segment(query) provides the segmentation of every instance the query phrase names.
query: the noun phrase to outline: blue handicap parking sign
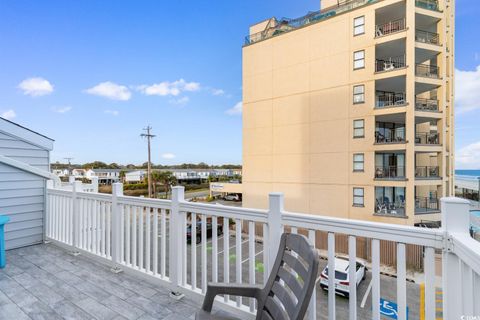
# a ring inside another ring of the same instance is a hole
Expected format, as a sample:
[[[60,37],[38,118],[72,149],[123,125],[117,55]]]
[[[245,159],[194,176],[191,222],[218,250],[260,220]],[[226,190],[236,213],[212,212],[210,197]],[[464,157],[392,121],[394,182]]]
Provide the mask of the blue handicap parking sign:
[[[398,319],[398,305],[395,303],[381,298],[380,301],[380,314],[388,317],[394,319]],[[406,311],[407,315],[407,320],[408,318],[408,306]]]

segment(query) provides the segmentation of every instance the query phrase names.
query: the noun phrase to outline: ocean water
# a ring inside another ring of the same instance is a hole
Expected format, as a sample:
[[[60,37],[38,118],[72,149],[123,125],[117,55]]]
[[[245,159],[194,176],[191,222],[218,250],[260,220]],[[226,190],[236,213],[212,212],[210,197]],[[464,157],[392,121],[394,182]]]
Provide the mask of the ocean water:
[[[480,177],[480,170],[455,170],[455,175],[460,176],[476,177]]]

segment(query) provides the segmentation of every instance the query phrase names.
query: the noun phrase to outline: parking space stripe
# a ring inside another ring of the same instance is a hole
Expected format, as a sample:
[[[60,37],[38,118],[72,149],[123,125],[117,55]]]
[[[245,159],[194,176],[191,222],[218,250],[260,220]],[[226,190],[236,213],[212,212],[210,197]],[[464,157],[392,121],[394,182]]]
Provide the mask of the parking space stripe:
[[[372,288],[372,280],[371,280],[368,286],[364,296],[361,303],[361,308],[364,308],[369,294]]]

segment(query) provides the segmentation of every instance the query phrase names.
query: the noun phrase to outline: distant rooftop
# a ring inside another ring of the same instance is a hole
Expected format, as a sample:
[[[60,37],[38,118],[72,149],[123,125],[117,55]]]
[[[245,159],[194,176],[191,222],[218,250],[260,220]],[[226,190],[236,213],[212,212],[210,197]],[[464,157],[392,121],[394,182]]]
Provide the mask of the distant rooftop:
[[[337,5],[331,6],[327,8],[311,12],[301,17],[293,19],[283,17],[282,19],[273,18],[265,21],[259,24],[264,24],[265,28],[261,32],[251,33],[245,38],[245,46],[283,34],[324,20],[334,16],[357,8],[369,4],[379,1],[380,0],[343,0],[338,2]]]

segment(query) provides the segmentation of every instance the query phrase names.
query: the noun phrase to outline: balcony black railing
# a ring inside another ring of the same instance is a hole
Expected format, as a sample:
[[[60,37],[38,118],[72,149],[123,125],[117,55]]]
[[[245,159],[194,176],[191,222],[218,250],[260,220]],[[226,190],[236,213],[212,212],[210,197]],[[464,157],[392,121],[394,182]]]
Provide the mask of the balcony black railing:
[[[376,59],[375,71],[377,72],[381,72],[390,71],[406,67],[406,56],[400,56],[396,57],[391,57],[383,59]]]
[[[439,108],[439,102],[438,100],[422,98],[416,98],[415,109],[418,111],[425,111],[438,112]]]
[[[405,177],[405,167],[401,166],[376,166],[375,171],[375,178],[378,179],[404,179]]]
[[[375,213],[378,215],[385,215],[392,216],[405,217],[405,205],[404,201],[389,202],[388,200],[379,201],[378,199],[376,200]]]
[[[416,31],[415,38],[417,42],[425,43],[430,44],[439,45],[440,43],[439,38],[439,34],[422,30],[418,30],[418,28]]]
[[[439,7],[438,0],[416,0],[416,6],[422,8],[435,11],[439,11]]]
[[[380,37],[386,35],[401,31],[406,29],[406,22],[405,18],[397,20],[388,22],[384,24],[378,25],[376,25],[376,37]]]
[[[440,143],[439,138],[439,134],[437,133],[416,133],[415,139],[415,143],[417,144],[430,145],[439,145]]]
[[[434,179],[440,178],[440,174],[439,167],[437,166],[416,166],[415,170],[415,174],[416,178],[425,179],[433,178]]]
[[[389,92],[377,91],[376,98],[376,108],[381,108],[397,106],[404,105],[406,104],[406,94],[404,93],[397,93]]]
[[[439,67],[437,66],[425,64],[416,64],[416,75],[422,77],[439,79]]]
[[[405,130],[406,129],[403,128],[399,129],[393,129],[391,130],[387,133],[382,133],[378,131],[375,132],[375,143],[379,144],[400,143],[404,143],[405,141]]]
[[[416,197],[415,200],[415,213],[418,214],[425,214],[439,212],[440,210],[439,198],[430,197]]]

